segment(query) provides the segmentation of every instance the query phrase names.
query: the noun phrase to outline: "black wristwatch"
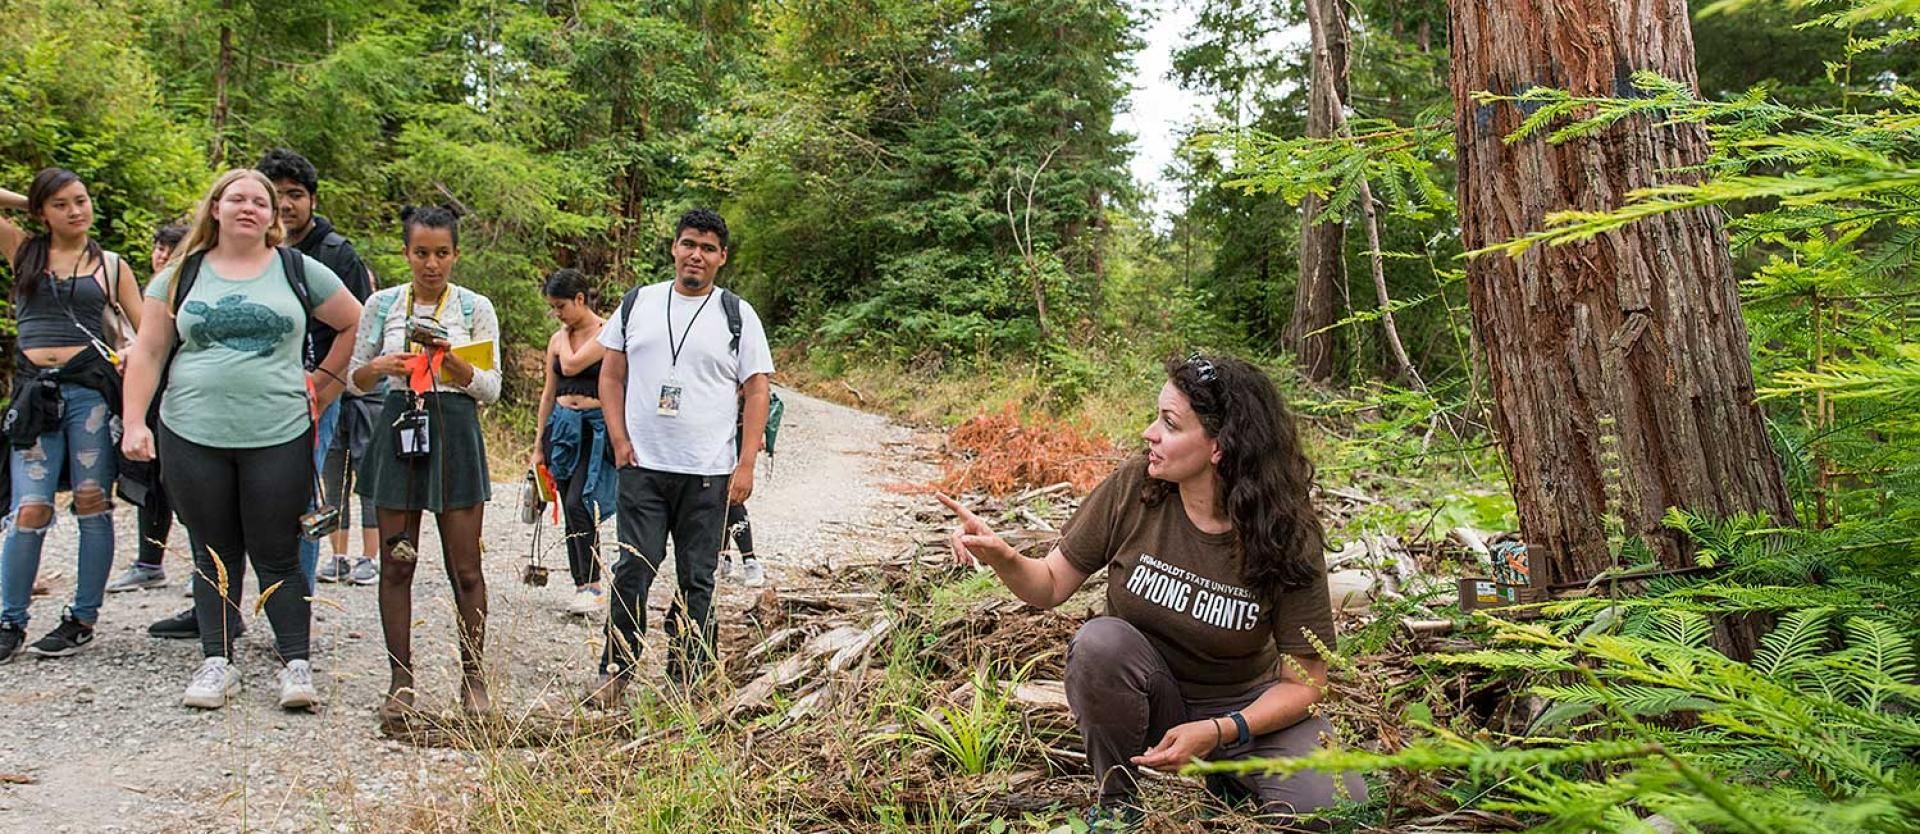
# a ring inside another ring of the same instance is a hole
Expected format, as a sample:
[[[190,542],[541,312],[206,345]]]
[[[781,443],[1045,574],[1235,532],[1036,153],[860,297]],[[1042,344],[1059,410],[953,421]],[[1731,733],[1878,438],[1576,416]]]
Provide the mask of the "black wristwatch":
[[[1228,749],[1239,748],[1250,744],[1253,739],[1248,722],[1240,711],[1235,711],[1226,716],[1234,722],[1237,733],[1236,737],[1224,746]]]

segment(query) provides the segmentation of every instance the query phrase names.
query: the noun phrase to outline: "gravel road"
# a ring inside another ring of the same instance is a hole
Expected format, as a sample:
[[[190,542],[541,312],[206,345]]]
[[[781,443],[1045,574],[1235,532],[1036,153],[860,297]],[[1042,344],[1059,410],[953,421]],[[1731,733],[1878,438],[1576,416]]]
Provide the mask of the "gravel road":
[[[108,596],[95,644],[78,656],[53,661],[24,656],[0,672],[0,830],[29,832],[286,831],[370,830],[364,821],[400,819],[425,796],[444,800],[475,767],[471,754],[402,744],[382,737],[372,712],[384,690],[386,670],[373,588],[323,584],[315,610],[314,665],[325,704],[313,714],[279,711],[268,627],[250,611],[256,586],[248,579],[249,628],[236,652],[245,687],[234,705],[208,713],[179,706],[180,693],[198,661],[197,643],[149,639],[146,624],[183,608],[187,560],[169,556],[170,587]],[[777,458],[763,459],[750,509],[771,584],[782,584],[815,559],[860,555],[864,529],[909,510],[914,500],[884,490],[886,482],[928,478],[908,430],[873,416],[782,389],[787,410]],[[599,619],[570,618],[562,613],[571,593],[563,552],[546,557],[554,579],[543,589],[520,584],[532,529],[517,521],[518,485],[498,484],[486,514],[486,559],[491,609],[488,659],[496,700],[509,716],[528,709],[563,709],[592,674],[602,631]],[[416,582],[415,656],[419,669],[422,708],[451,709],[457,699],[452,600],[432,526],[427,524]],[[53,593],[34,599],[30,640],[54,625],[72,587],[75,526],[63,517],[47,540],[42,572]],[[118,570],[132,560],[134,510],[123,506],[117,513]],[[720,616],[739,617],[757,591],[723,583]],[[674,583],[666,574],[655,584],[652,605],[663,611]],[[180,554],[185,537],[176,529],[173,545]],[[614,540],[610,519],[602,541]]]

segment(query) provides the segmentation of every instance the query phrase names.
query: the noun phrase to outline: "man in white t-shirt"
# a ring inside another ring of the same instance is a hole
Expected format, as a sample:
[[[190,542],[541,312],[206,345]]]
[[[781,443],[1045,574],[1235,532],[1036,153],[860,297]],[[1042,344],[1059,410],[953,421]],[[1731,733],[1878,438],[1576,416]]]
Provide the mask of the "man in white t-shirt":
[[[663,624],[669,638],[668,679],[681,684],[695,682],[710,666],[716,636],[712,610],[714,579],[729,503],[743,503],[752,491],[755,461],[763,444],[773,362],[763,327],[751,306],[713,284],[727,257],[728,230],[723,219],[711,210],[695,209],[680,217],[672,245],[674,280],[634,288],[599,334],[606,349],[600,377],[600,396],[619,474],[617,529],[622,552],[613,567],[606,641],[591,699],[598,706],[616,706],[632,677],[645,625],[647,594],[672,537],[679,588]],[[742,437],[736,451],[736,424]]]

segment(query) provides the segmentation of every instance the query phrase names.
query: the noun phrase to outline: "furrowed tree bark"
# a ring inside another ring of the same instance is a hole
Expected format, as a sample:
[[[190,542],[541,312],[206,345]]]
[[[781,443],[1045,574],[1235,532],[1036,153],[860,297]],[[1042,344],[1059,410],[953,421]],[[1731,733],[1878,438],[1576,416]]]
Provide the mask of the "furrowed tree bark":
[[[1614,565],[1604,524],[1606,482],[1617,478],[1625,534],[1645,539],[1665,567],[1690,566],[1693,551],[1684,538],[1659,522],[1668,506],[1719,516],[1757,511],[1789,524],[1794,512],[1755,395],[1748,345],[1721,212],[1697,209],[1647,220],[1584,243],[1531,249],[1516,259],[1493,253],[1471,259],[1467,271],[1474,326],[1488,365],[1500,443],[1511,464],[1513,487],[1535,587],[1585,581]],[[1707,136],[1696,126],[1656,126],[1648,119],[1625,120],[1595,135],[1552,146],[1542,137],[1504,144],[1526,115],[1516,103],[1476,104],[1475,91],[1512,95],[1541,86],[1588,96],[1633,96],[1630,74],[1644,69],[1697,85],[1687,5],[1683,0],[1451,0],[1451,89],[1456,104],[1462,234],[1469,251],[1541,229],[1547,213],[1569,209],[1600,210],[1620,206],[1631,189],[1694,178],[1681,170],[1707,159]],[[1617,461],[1603,454],[1602,436],[1617,436]]]
[[[1343,221],[1315,222],[1326,205],[1317,195],[1308,195],[1301,202],[1302,235],[1298,282],[1293,313],[1286,332],[1287,345],[1295,354],[1301,373],[1310,381],[1323,382],[1333,377],[1335,332],[1328,329],[1337,321],[1336,292],[1345,282],[1344,245],[1345,229]],[[1324,138],[1336,135],[1340,107],[1347,97],[1348,33],[1342,0],[1305,0],[1310,23],[1311,47],[1307,136]]]

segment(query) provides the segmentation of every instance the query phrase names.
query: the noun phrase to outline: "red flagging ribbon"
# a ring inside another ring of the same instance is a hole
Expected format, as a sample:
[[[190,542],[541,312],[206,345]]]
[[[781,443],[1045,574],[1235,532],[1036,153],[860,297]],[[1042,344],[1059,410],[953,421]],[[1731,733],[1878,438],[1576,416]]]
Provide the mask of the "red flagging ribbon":
[[[435,380],[441,372],[447,353],[447,348],[429,348],[407,360],[407,366],[409,373],[409,387],[414,393],[423,395],[432,391]]]

